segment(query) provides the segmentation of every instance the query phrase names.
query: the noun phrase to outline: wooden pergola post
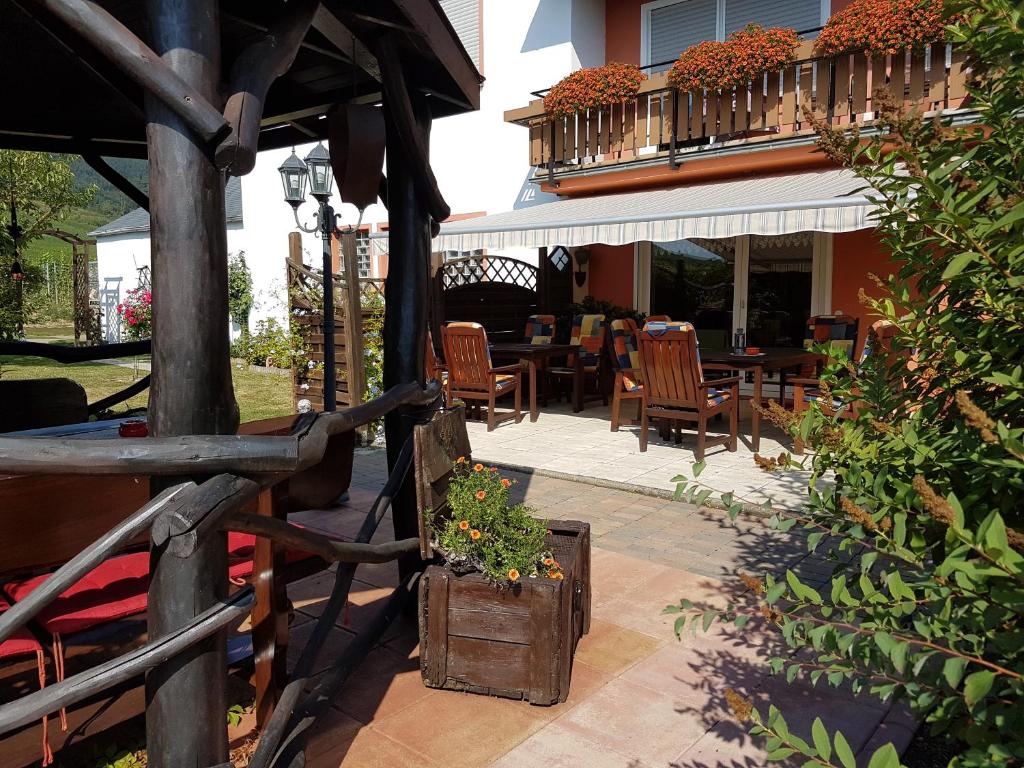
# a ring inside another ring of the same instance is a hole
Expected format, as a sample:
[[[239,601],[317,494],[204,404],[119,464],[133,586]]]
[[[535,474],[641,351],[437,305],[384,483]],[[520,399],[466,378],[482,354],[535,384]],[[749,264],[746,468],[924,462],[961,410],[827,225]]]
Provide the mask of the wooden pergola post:
[[[396,113],[385,100],[385,116],[387,123],[387,158],[389,221],[389,260],[385,296],[383,383],[385,390],[403,383],[424,381],[424,356],[428,313],[431,219],[427,201],[417,188],[416,174],[423,171],[414,164],[396,123]],[[393,500],[393,519],[396,539],[418,536],[417,508],[413,479],[411,473]],[[397,409],[385,416],[385,432],[389,470],[396,465],[401,448],[412,431],[413,421]],[[429,139],[430,115],[425,99],[417,93],[411,100],[415,123],[413,127],[427,147]],[[418,554],[412,554],[399,561],[400,579],[421,566]]]
[[[229,352],[224,178],[194,132],[166,103],[147,93],[146,105],[153,276],[153,368],[149,410],[150,432],[156,436],[235,433],[239,417],[232,386]],[[149,672],[146,679],[148,760],[156,768],[217,765],[227,761],[225,674],[226,666],[226,634],[221,632]],[[205,535],[195,552],[184,558],[153,547],[148,615],[150,640],[169,634],[228,597],[226,534]],[[222,77],[219,4],[196,0],[147,0],[151,44],[166,65],[219,109]]]

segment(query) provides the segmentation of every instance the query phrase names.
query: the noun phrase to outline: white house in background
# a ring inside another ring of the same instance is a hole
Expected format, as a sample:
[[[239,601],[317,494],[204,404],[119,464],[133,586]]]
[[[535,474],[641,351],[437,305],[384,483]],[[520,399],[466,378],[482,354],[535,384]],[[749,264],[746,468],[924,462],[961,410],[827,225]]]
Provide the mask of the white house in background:
[[[522,148],[522,129],[503,120],[503,112],[536,98],[531,94],[578,68],[603,64],[605,55],[605,0],[438,0],[484,79],[480,110],[434,121],[431,136],[431,161],[440,187],[456,219],[501,212],[555,199],[527,182],[531,171]],[[253,277],[255,304],[249,321],[252,325],[266,317],[286,318],[285,262],[288,233],[296,229],[290,208],[284,203],[278,167],[289,154],[289,149],[259,153],[254,171],[240,179],[230,178],[226,190],[228,251],[232,254],[243,252]],[[116,340],[120,331],[115,309],[126,291],[137,286],[141,268],[150,266],[149,216],[139,208],[90,233],[97,241],[98,274],[107,340]],[[368,238],[362,238],[360,271],[366,276],[386,275],[386,257],[372,256]],[[379,204],[366,209],[361,225],[366,233],[387,231],[387,211]],[[315,236],[302,234],[308,264],[320,265],[321,244]],[[536,250],[516,249],[499,253],[536,263]],[[345,224],[355,224],[356,210],[333,200]],[[312,224],[312,203],[299,209],[303,223]],[[313,144],[295,148],[302,158]]]

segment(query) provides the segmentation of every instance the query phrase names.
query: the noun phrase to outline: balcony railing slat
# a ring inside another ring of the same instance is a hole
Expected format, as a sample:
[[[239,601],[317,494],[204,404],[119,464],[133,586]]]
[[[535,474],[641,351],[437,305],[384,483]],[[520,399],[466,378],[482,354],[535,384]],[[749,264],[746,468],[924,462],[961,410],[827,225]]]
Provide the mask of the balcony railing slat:
[[[801,50],[805,56],[775,72],[768,72],[749,83],[723,92],[703,91],[676,94],[663,74],[656,74],[643,83],[637,98],[602,109],[593,109],[555,120],[543,114],[542,101],[506,114],[506,118],[529,125],[529,153],[532,166],[583,165],[594,162],[626,162],[651,155],[643,150],[663,151],[674,140],[678,151],[693,151],[685,145],[701,139],[716,141],[753,131],[768,131],[780,137],[809,127],[803,111],[807,110],[831,124],[843,126],[873,121],[879,108],[874,92],[883,88],[899,103],[924,112],[959,108],[965,95],[965,56],[938,42],[925,51],[905,51],[892,55],[868,56],[863,50],[827,58],[812,58],[811,49]]]

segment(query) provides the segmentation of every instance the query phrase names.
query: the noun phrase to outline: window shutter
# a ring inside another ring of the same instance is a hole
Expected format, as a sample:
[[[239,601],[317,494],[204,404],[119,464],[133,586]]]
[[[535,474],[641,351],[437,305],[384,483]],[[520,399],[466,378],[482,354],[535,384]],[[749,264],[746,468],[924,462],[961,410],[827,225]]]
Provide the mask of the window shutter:
[[[481,69],[480,54],[481,50],[480,7],[481,0],[440,0],[440,4],[456,32],[461,42],[477,69]]]
[[[725,31],[727,36],[751,23],[757,23],[764,27],[790,27],[800,32],[821,27],[821,0],[729,0],[725,0]]]
[[[704,40],[714,40],[716,36],[716,22],[717,0],[686,0],[675,4],[650,10],[650,26],[649,63],[671,62],[685,49]],[[671,65],[670,64],[654,68],[650,71],[664,71]]]

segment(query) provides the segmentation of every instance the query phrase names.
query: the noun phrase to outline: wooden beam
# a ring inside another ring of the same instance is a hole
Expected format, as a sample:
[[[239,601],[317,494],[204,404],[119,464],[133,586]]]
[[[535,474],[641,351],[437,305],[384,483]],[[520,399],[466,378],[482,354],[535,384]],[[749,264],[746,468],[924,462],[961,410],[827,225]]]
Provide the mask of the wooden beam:
[[[229,169],[234,176],[248,174],[254,167],[263,110],[267,93],[273,82],[290,68],[319,5],[319,0],[292,0],[286,7],[284,15],[271,27],[263,38],[247,47],[236,60],[231,69],[229,96],[223,113],[232,129],[215,150],[215,161],[219,167]]]
[[[402,66],[401,53],[393,37],[384,35],[378,42],[380,58],[384,63],[382,71],[385,108],[390,116],[389,149],[399,151],[404,157],[412,183],[416,186],[420,199],[436,222],[447,220],[451,212],[439,189],[429,161],[429,153],[422,124],[418,126],[412,103],[412,96],[407,88]],[[392,144],[392,130],[401,141],[398,145]],[[429,116],[424,117],[429,126]],[[419,111],[425,115],[425,107]]]
[[[314,15],[312,26],[358,67],[377,82],[381,82],[381,71],[377,59],[367,47],[327,8],[321,5]]]
[[[162,61],[156,53],[110,13],[91,0],[34,0],[41,6],[76,31],[98,51],[111,61],[128,77],[174,112],[206,143],[213,143],[229,130],[228,122],[211,103]]]
[[[0,148],[82,155],[87,154],[96,154],[104,156],[143,159],[147,158],[147,147],[144,141],[132,141],[106,138],[86,139],[47,132],[0,130]]]
[[[149,212],[149,198],[145,193],[113,168],[100,156],[95,154],[82,154],[83,158],[89,166],[136,204]]]

